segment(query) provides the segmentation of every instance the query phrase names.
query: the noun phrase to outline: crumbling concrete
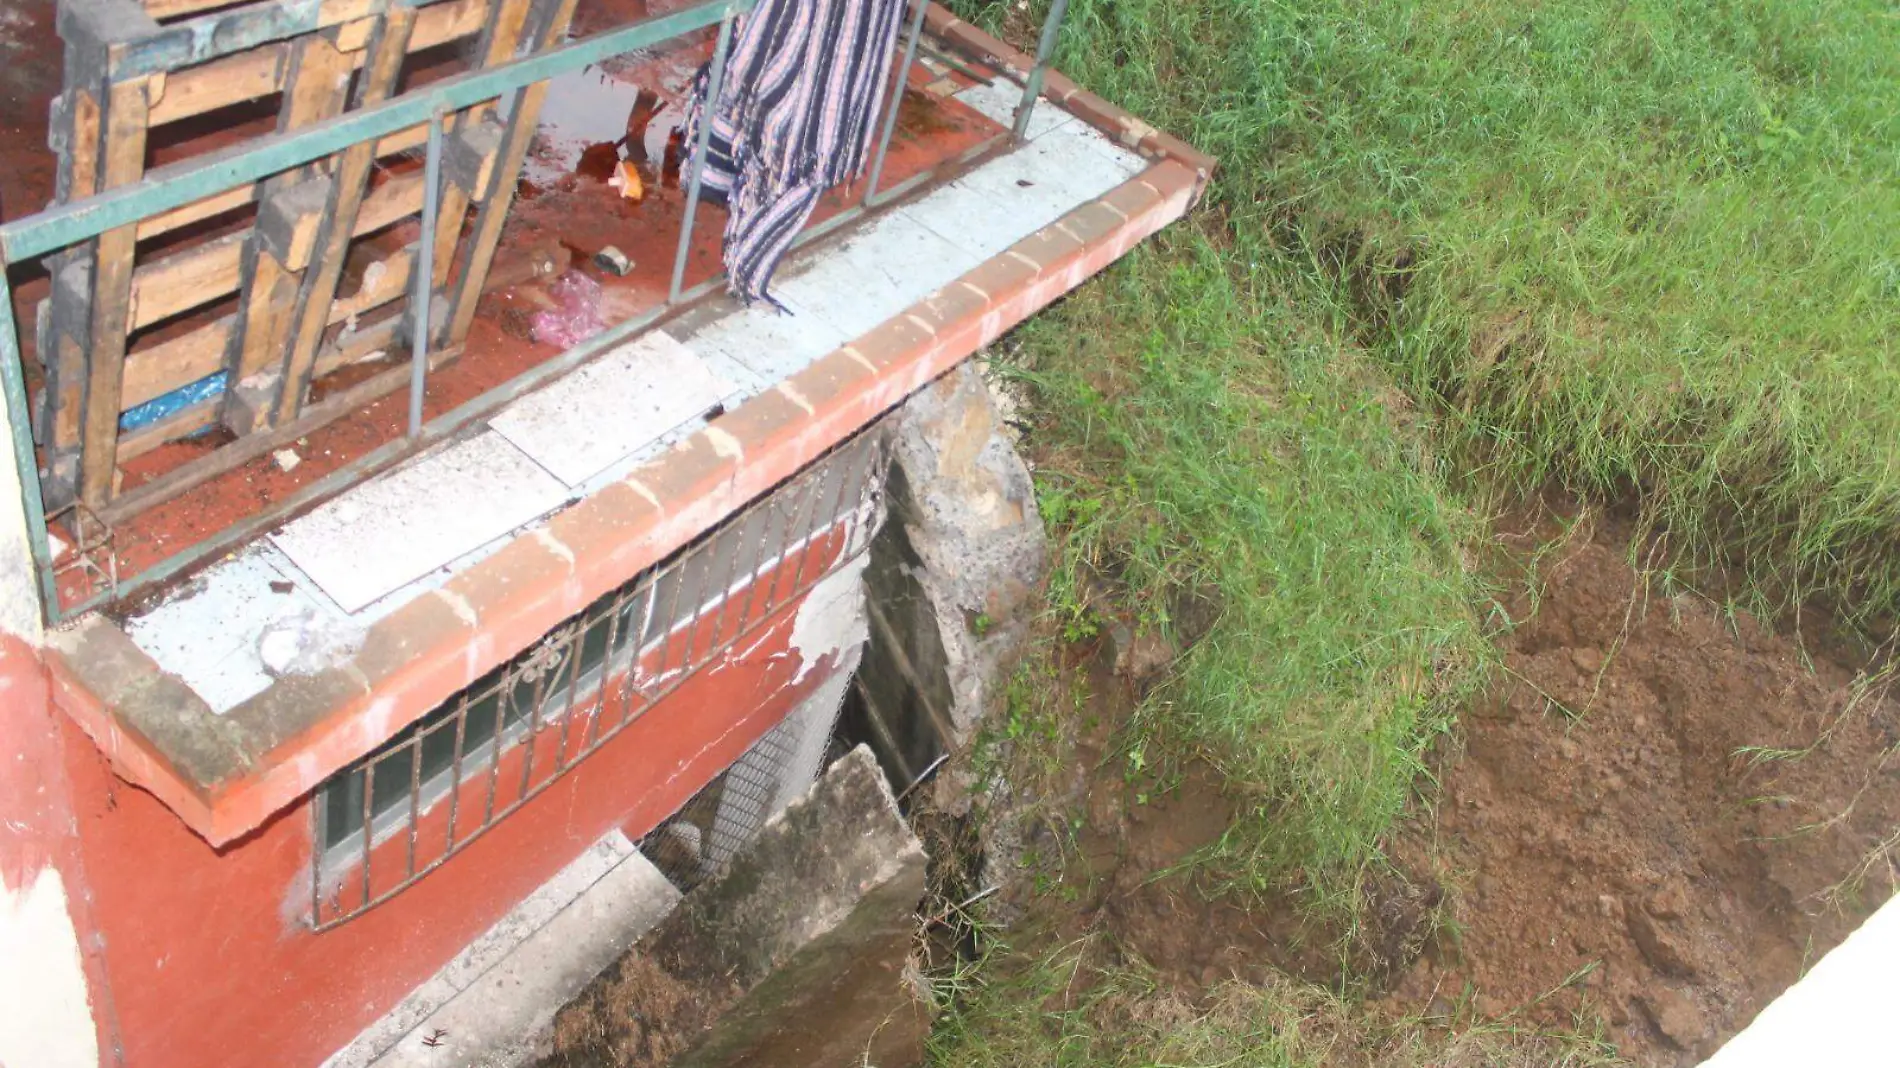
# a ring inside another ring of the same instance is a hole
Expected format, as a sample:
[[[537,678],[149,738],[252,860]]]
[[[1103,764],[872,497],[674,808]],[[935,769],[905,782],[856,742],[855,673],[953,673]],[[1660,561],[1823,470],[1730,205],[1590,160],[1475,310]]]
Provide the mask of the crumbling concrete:
[[[1004,685],[1026,638],[1046,566],[1046,544],[1029,470],[1014,449],[991,388],[978,365],[964,363],[912,398],[896,417],[889,522],[875,545],[868,575],[873,639],[860,676],[869,711],[899,770],[920,775],[937,753],[964,745]]]
[[[897,811],[895,799],[869,750],[861,747],[834,764],[809,794],[774,819],[754,842],[585,990],[555,1021],[555,1053],[543,1068],[713,1068],[837,1068],[851,1064],[898,1068],[919,1062],[928,1017],[908,968],[917,925],[915,910],[925,890],[925,854]]]

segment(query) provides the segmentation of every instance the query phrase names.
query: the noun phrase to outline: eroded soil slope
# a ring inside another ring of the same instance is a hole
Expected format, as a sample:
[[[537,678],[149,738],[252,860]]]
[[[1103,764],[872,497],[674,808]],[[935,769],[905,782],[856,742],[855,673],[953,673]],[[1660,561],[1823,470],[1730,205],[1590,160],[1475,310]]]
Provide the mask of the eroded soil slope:
[[[1513,1012],[1544,1025],[1566,1025],[1579,1007],[1599,1011],[1620,1051],[1643,1064],[1696,1064],[1893,891],[1883,841],[1900,826],[1900,711],[1881,683],[1832,655],[1811,620],[1805,645],[1691,595],[1668,596],[1629,566],[1625,540],[1610,528],[1583,532],[1544,558],[1540,604],[1520,591],[1512,615],[1529,620],[1505,641],[1506,669],[1491,694],[1465,717],[1463,752],[1448,758],[1436,811],[1400,851],[1402,863],[1449,890],[1449,925],[1399,983],[1390,1000],[1403,1010],[1443,1012],[1468,997],[1484,1016]]]
[[[1584,523],[1560,546],[1540,555],[1538,595],[1524,582],[1503,607],[1523,623],[1503,639],[1504,668],[1436,762],[1441,788],[1391,846],[1397,870],[1368,884],[1369,921],[1342,954],[1388,1016],[1460,1029],[1487,1019],[1601,1036],[1637,1065],[1697,1064],[1894,891],[1884,840],[1900,826],[1900,708],[1858,654],[1834,652],[1816,620],[1801,641],[1691,595],[1669,596],[1630,566],[1626,531]],[[1232,977],[1262,983],[1273,968],[1329,985],[1341,978],[1338,934],[1305,924],[1296,899],[1248,907],[1179,868],[1227,827],[1235,807],[1214,771],[1197,762],[1163,779],[1131,773],[1116,741],[1150,667],[1117,673],[1109,643],[1074,650],[1069,684],[1090,693],[1073,767],[1071,835],[1030,826],[1028,861],[1063,859],[1005,895],[1031,917],[1052,922],[1065,940],[1098,933],[1109,957],[1152,965],[1160,985],[1190,997]],[[1516,542],[1528,554],[1556,533],[1547,525]]]

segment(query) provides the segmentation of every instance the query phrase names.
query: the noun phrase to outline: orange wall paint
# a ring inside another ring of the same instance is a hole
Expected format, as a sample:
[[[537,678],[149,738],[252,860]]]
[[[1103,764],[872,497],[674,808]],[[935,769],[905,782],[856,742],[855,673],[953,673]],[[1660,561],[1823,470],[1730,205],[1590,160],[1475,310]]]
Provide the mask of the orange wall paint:
[[[787,646],[800,602],[793,602],[742,644],[744,659],[727,658],[702,670],[525,806],[393,899],[323,934],[307,927],[313,823],[308,800],[223,850],[215,850],[151,796],[114,778],[96,747],[64,716],[58,717],[72,783],[78,822],[123,1054],[128,1068],[296,1068],[317,1065],[379,1017],[570,860],[615,827],[642,834],[669,815],[823,682],[835,665],[826,661],[798,680],[802,656]]]

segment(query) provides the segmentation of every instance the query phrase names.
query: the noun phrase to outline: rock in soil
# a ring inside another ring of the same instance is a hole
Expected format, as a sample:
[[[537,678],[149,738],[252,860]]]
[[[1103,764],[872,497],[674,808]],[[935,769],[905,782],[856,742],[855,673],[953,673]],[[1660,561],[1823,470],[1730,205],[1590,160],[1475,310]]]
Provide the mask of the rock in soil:
[[[1636,1000],[1665,1040],[1678,1049],[1691,1052],[1708,1035],[1707,1019],[1699,1008],[1685,996],[1669,988],[1663,987],[1638,996]]]

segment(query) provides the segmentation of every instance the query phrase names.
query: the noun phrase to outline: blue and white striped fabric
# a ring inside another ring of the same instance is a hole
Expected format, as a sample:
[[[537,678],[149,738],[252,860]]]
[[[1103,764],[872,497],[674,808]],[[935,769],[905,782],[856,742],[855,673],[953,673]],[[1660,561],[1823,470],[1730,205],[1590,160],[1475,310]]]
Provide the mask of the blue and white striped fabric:
[[[827,188],[856,179],[865,166],[879,107],[887,92],[895,44],[906,7],[905,0],[762,0],[737,25],[718,102],[711,109],[711,132],[701,189],[729,207],[724,253],[731,288],[743,301],[771,300],[767,289],[774,270]],[[694,146],[705,113],[709,71],[701,69],[687,115],[684,144]]]

